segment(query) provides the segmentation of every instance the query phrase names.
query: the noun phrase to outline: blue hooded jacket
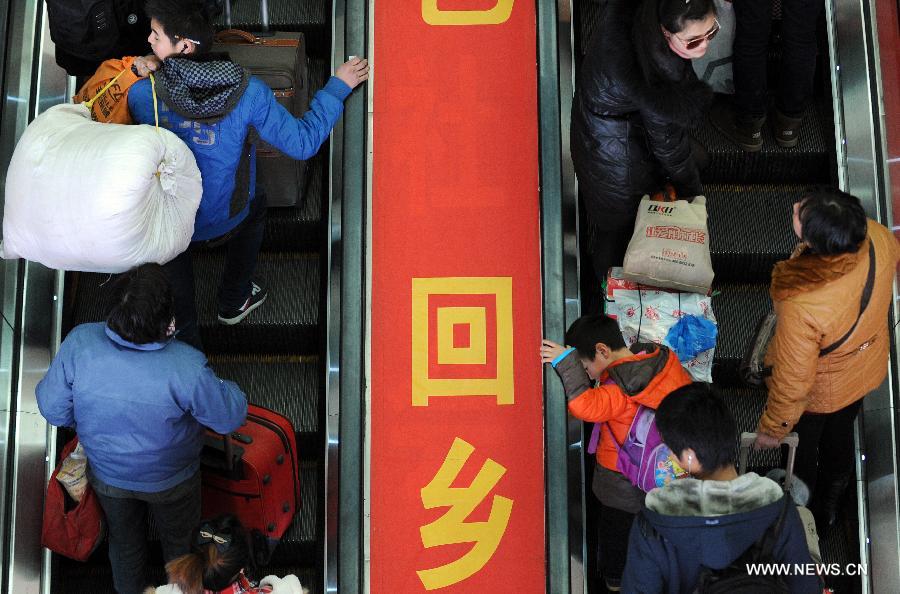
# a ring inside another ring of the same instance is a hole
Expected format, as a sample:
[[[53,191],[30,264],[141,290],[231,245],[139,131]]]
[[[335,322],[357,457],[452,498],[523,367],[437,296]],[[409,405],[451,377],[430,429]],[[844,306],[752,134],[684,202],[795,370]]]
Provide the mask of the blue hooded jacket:
[[[215,239],[234,229],[248,215],[250,203],[256,195],[256,147],[248,133],[253,127],[261,138],[291,158],[305,160],[314,156],[326,139],[343,111],[343,100],[352,92],[348,85],[334,76],[313,98],[308,112],[298,119],[277,102],[271,89],[260,80],[230,61],[213,59],[205,61],[182,58],[166,59],[156,79],[160,125],[172,131],[188,145],[194,155],[202,177],[203,194],[195,221],[193,241]],[[128,106],[133,119],[139,124],[153,124],[155,120],[152,84],[148,78],[133,84],[128,93]]]
[[[247,398],[235,383],[217,378],[201,352],[178,340],[138,345],[125,340],[102,323],[89,323],[74,328],[64,340],[46,375],[36,387],[37,402],[42,415],[53,425],[76,428],[94,476],[103,483],[126,490],[151,493],[166,490],[193,476],[198,469],[204,425],[220,433],[232,432],[243,424],[247,409]]]
[[[727,567],[755,543],[778,517],[784,504],[781,488],[775,482],[751,472],[730,481],[702,481],[691,478],[682,479],[647,493],[646,506],[635,519],[630,533],[627,561],[622,583],[622,591],[629,594],[686,593],[695,591],[702,567],[721,569]],[[803,526],[794,504],[791,502],[772,556],[778,564],[812,564]],[[784,579],[791,593],[798,594],[820,594],[823,586],[816,575],[800,575],[792,570]]]

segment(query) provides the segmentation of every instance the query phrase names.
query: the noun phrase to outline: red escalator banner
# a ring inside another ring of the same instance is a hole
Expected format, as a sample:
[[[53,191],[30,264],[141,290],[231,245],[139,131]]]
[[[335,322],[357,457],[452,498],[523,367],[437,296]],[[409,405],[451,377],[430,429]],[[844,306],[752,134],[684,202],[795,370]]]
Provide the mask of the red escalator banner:
[[[896,0],[877,0],[875,8],[877,19],[879,49],[885,116],[887,156],[892,198],[893,230],[896,237],[900,240],[900,3]]]
[[[372,198],[371,409],[371,591],[375,594],[437,592],[544,592],[545,568],[542,379],[537,351],[541,328],[539,184],[535,3],[518,0],[379,0],[375,11],[373,178]]]

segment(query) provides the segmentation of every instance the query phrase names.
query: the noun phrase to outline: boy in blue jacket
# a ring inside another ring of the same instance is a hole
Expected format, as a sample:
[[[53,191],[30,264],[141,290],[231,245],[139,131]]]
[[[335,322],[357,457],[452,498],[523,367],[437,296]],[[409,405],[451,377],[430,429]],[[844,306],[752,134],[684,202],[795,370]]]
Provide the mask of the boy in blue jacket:
[[[192,245],[226,246],[226,264],[218,295],[218,321],[225,324],[236,324],[266,300],[267,290],[253,278],[265,226],[265,196],[256,192],[256,148],[247,135],[252,126],[261,138],[295,160],[311,159],[325,141],[343,110],[343,101],[356,86],[368,78],[368,61],[356,58],[343,64],[311,101],[309,112],[297,119],[276,101],[271,89],[223,54],[208,54],[214,34],[211,18],[201,2],[173,0],[149,0],[145,7],[151,23],[150,43],[158,62],[151,57],[137,59],[134,66],[140,75],[156,70],[156,90],[159,100],[160,124],[178,135],[192,150],[202,176],[203,194],[196,218]],[[181,339],[200,348],[190,248],[165,266],[175,293],[177,323]],[[129,110],[136,123],[154,123],[153,91],[149,80],[141,80],[132,86],[128,95]]]
[[[107,519],[114,586],[119,594],[141,594],[146,584],[147,532],[146,510],[152,512],[167,562],[189,552],[192,528],[200,521],[200,455],[205,425],[220,433],[231,433],[244,423],[248,400],[237,384],[217,378],[200,351],[174,338],[172,291],[161,265],[145,264],[122,275],[113,286],[113,303],[106,322],[82,324],[73,329],[64,340],[47,373],[35,389],[40,412],[51,425],[76,428],[88,461],[88,477]]]
[[[622,592],[676,594],[696,591],[704,573],[721,571],[733,565],[740,574],[746,572],[745,562],[739,558],[772,527],[775,537],[770,562],[790,566],[788,573],[782,577],[786,590],[794,594],[817,594],[823,591],[819,577],[804,572],[812,563],[804,528],[795,506],[776,482],[751,472],[738,476],[733,459],[733,449],[737,436],[735,422],[724,402],[708,384],[694,383],[672,392],[657,408],[656,423],[661,436],[679,463],[691,475],[647,492],[644,507],[632,525],[622,586]],[[777,591],[758,585],[753,591]],[[783,524],[775,528],[784,509]]]

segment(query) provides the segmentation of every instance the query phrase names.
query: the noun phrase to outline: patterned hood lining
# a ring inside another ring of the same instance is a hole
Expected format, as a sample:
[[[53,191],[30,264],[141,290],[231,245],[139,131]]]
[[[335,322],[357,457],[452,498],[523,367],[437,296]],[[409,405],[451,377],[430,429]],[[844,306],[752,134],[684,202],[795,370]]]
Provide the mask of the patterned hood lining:
[[[197,120],[223,117],[232,110],[239,100],[247,86],[249,79],[249,72],[237,64],[224,59],[201,61],[180,57],[174,57],[164,60],[158,74],[161,84],[156,86],[160,96],[171,109],[183,117]]]

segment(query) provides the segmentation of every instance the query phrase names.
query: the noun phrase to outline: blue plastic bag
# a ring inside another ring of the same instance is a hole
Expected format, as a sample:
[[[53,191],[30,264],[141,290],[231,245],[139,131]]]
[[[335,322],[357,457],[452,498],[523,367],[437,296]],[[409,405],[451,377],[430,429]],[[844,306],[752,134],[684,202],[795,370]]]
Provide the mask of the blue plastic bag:
[[[717,326],[712,321],[696,315],[684,315],[670,329],[664,342],[674,350],[680,361],[684,362],[693,359],[700,353],[716,346]]]

